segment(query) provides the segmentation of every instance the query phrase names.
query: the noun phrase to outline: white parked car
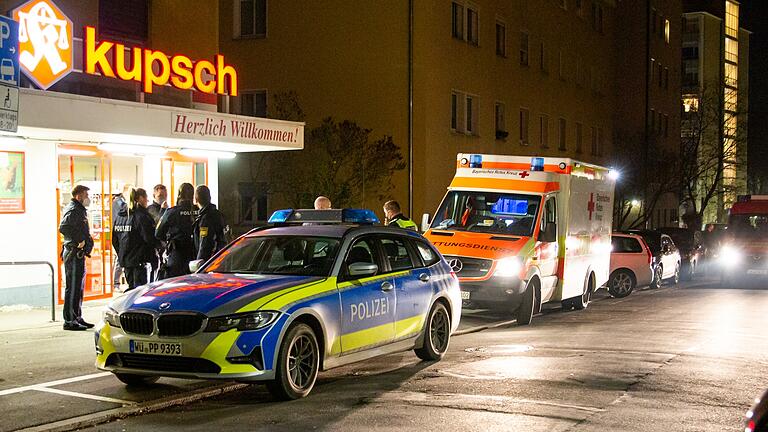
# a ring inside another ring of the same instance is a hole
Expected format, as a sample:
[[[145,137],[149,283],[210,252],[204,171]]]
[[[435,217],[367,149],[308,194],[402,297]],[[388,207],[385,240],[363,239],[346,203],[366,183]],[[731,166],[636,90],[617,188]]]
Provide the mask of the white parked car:
[[[653,261],[653,254],[641,236],[634,234],[613,233],[611,242],[612,246],[610,273],[607,289],[612,296],[618,298],[626,297],[637,287],[648,286],[653,282],[654,274],[652,265]]]

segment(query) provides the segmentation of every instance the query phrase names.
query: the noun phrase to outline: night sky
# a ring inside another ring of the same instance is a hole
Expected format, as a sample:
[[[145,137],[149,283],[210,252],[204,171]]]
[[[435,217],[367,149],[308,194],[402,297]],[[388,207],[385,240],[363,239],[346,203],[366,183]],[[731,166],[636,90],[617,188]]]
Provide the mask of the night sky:
[[[750,42],[749,121],[749,146],[748,150],[749,172],[750,176],[755,176],[768,180],[768,137],[768,75],[768,22],[768,0],[744,0],[741,2],[744,21],[743,26],[753,32]],[[755,192],[768,193],[768,185],[763,185],[762,191],[752,191]]]

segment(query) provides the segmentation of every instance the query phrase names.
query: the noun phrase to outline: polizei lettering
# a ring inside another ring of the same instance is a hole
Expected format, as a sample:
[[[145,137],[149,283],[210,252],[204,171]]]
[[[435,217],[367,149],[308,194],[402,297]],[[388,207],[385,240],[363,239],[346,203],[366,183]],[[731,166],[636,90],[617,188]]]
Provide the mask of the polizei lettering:
[[[385,315],[389,313],[389,299],[385,298],[378,298],[368,301],[350,305],[350,314],[352,322],[365,320]]]

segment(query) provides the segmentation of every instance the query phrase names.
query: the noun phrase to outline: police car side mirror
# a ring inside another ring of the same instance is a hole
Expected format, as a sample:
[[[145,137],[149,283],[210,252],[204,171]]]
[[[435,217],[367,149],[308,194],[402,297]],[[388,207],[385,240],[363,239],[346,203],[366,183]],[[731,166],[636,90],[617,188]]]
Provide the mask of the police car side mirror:
[[[429,228],[430,224],[431,216],[429,213],[424,213],[422,216],[421,226],[421,230],[422,232],[426,232]]]
[[[205,260],[194,260],[189,263],[189,268],[190,272],[195,273],[199,270],[202,265],[204,264]]]
[[[375,275],[378,271],[378,265],[371,263],[364,263],[360,262],[348,265],[348,272],[350,276],[361,277],[371,276]]]

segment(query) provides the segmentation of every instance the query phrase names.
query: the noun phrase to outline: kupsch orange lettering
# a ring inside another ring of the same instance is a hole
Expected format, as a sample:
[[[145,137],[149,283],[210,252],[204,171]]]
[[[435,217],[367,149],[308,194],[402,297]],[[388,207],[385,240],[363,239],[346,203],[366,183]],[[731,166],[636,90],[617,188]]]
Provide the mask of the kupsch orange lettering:
[[[215,63],[207,60],[193,61],[188,57],[181,55],[169,56],[161,51],[132,47],[126,53],[126,46],[120,43],[107,41],[96,41],[96,29],[91,26],[85,26],[85,72],[124,80],[141,82],[145,93],[152,93],[155,86],[171,85],[184,90],[194,88],[201,92],[212,94],[227,94],[237,97],[237,72],[231,65],[227,65],[222,55],[215,55]]]

